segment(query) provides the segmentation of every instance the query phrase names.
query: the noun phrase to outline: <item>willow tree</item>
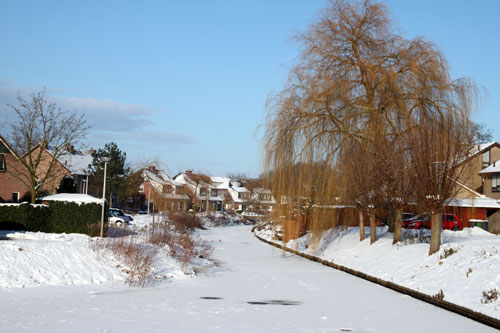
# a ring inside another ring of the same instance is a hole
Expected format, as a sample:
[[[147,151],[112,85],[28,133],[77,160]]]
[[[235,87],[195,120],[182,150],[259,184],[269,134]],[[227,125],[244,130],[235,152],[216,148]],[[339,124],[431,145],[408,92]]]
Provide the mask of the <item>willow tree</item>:
[[[341,165],[350,159],[359,160],[361,156],[355,156],[349,147],[362,147],[375,165],[383,164],[389,169],[382,172],[367,170],[362,176],[374,192],[371,196],[394,202],[403,202],[410,196],[428,197],[424,190],[418,191],[408,187],[400,191],[393,188],[414,181],[407,177],[415,166],[401,167],[411,161],[410,157],[419,137],[414,134],[426,124],[421,121],[424,113],[428,122],[438,121],[442,115],[451,114],[456,120],[465,122],[465,126],[455,126],[457,136],[468,126],[474,84],[467,80],[452,81],[444,57],[437,47],[420,38],[408,41],[396,33],[384,4],[369,0],[361,2],[333,0],[307,31],[295,37],[301,45],[301,54],[291,71],[283,90],[271,95],[268,101],[268,113],[264,140],[266,169],[273,170],[274,193],[277,198],[286,198],[294,201],[276,212],[290,219],[301,208],[311,190],[311,181],[318,183],[313,194],[323,203],[334,202],[337,197],[346,204],[354,187],[358,185],[349,174],[354,170]],[[325,167],[319,178],[310,176],[310,166],[319,164]],[[465,130],[459,144],[467,144],[468,131]],[[392,147],[393,157],[385,155],[385,147]],[[440,206],[447,200],[440,196]]]

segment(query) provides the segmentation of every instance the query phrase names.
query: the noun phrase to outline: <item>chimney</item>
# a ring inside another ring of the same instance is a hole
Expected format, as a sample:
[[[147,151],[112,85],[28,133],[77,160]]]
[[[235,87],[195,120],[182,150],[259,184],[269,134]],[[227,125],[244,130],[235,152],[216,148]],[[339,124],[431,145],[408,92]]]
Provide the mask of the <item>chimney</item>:
[[[156,172],[156,167],[152,165],[151,164],[148,168],[150,171],[155,172]]]

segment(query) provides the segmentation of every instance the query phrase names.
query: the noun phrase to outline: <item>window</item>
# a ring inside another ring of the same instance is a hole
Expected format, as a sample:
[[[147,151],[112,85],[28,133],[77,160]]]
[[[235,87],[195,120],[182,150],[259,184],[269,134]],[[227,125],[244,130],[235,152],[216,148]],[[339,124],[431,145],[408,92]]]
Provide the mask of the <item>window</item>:
[[[492,175],[492,192],[500,192],[500,175],[496,174],[498,175]]]
[[[12,192],[12,202],[14,203],[18,203],[19,201],[19,192]]]
[[[216,197],[217,195],[217,190],[216,189],[212,189],[211,192],[211,194],[209,194],[213,197]]]
[[[5,171],[6,171],[6,163],[5,154],[0,154],[0,172]]]
[[[179,194],[184,194],[184,192],[183,187],[176,187],[176,193]]]
[[[139,186],[138,192],[144,192],[144,184],[142,184],[140,185]]]
[[[489,166],[490,164],[490,152],[489,150],[485,152],[482,154],[483,164],[482,162],[482,167],[485,168]]]
[[[162,190],[163,194],[167,194],[172,192],[172,187],[168,185],[163,185],[163,186]]]

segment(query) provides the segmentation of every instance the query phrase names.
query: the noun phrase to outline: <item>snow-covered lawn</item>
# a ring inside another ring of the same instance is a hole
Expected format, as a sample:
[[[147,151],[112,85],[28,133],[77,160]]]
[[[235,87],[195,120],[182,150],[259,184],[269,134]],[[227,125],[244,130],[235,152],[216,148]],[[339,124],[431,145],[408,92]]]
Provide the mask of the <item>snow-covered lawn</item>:
[[[440,252],[428,257],[429,243],[418,243],[419,232],[414,232],[414,238],[392,246],[392,234],[387,232],[387,227],[377,228],[377,241],[370,246],[369,228],[365,229],[367,237],[363,242],[359,242],[359,228],[338,229],[325,232],[316,243],[311,242],[312,235],[308,234],[298,239],[288,242],[285,246],[362,272],[410,288],[432,296],[443,290],[445,300],[500,319],[500,298],[488,303],[482,293],[497,290],[500,294],[500,236],[491,234],[479,228],[466,228],[462,231],[443,231],[443,243]],[[264,238],[272,240],[270,229],[257,232]]]
[[[112,259],[109,255],[99,258],[89,245],[90,237],[80,234],[53,234],[26,232],[8,232],[0,231],[3,240],[0,240],[0,288],[12,288],[54,285],[79,285],[121,281],[124,281],[124,274],[111,263]]]
[[[251,226],[218,227],[198,232],[200,236],[215,247],[214,255],[221,263],[210,271],[183,279],[172,279],[162,280],[145,288],[131,288],[122,283],[106,283],[75,286],[47,286],[35,288],[0,288],[0,332],[230,332],[468,332],[493,332],[493,329],[406,296],[294,255],[290,255],[257,240],[251,232]]]

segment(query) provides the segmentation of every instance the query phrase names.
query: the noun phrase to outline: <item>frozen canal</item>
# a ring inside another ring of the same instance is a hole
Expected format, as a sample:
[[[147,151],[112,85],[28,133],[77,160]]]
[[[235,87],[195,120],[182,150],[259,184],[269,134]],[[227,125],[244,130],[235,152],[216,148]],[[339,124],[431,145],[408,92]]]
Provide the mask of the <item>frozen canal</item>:
[[[212,242],[221,265],[214,272],[198,277],[159,283],[153,287],[141,289],[132,289],[122,285],[107,285],[46,287],[1,290],[0,295],[0,332],[240,332],[426,332],[492,332],[496,330],[357,278],[296,256],[290,255],[259,241],[251,234],[248,226],[235,227],[217,228],[202,232],[203,238]]]

